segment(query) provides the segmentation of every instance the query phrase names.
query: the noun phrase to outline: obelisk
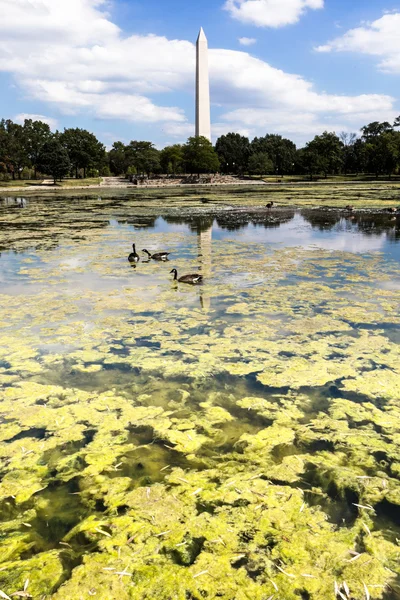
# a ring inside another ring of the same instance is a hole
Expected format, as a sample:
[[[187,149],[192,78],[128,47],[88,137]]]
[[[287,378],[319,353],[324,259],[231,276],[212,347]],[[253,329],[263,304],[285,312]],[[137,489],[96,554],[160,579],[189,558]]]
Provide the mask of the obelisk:
[[[196,77],[196,137],[203,136],[211,141],[211,128],[210,105],[209,73],[208,58],[208,42],[202,27],[197,40],[196,48],[197,52]]]

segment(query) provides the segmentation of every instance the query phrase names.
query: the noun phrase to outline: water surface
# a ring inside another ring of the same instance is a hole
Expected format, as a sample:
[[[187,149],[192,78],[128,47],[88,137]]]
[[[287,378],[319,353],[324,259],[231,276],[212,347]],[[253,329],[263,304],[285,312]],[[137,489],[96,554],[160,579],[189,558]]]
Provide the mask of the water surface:
[[[280,209],[212,207],[159,209],[130,198],[28,199],[24,208],[14,208],[12,201],[0,202],[0,589],[8,595],[25,590],[35,598],[143,598],[310,599],[335,598],[335,589],[350,598],[398,598],[400,519],[399,331],[400,255],[399,220],[383,213]],[[172,252],[168,263],[142,260],[133,268],[127,260],[133,241],[139,250]],[[187,286],[172,282],[171,268],[181,274],[197,272],[204,275],[203,286]]]

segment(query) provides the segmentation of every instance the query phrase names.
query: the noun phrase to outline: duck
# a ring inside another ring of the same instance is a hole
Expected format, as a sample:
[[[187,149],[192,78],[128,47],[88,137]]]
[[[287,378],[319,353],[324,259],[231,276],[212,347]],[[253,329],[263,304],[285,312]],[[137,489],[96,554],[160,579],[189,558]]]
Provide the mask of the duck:
[[[345,208],[345,210],[352,212],[354,210],[354,206],[350,205],[347,205]]]
[[[189,274],[182,276],[178,279],[177,269],[172,269],[170,273],[174,273],[174,281],[178,281],[179,282],[193,285],[197,285],[202,283],[203,281],[203,276],[200,274]]]
[[[147,254],[149,259],[157,260],[166,261],[168,260],[169,252],[160,252],[153,254],[151,254],[148,250],[144,249],[141,251]]]
[[[266,205],[266,208],[270,209],[273,208],[274,204],[274,202],[272,201],[270,202]]]
[[[133,251],[128,257],[128,261],[132,263],[136,263],[139,262],[140,258],[140,256],[136,253],[135,244],[133,244],[132,247],[133,247]]]
[[[399,210],[397,208],[391,207],[389,208],[387,208],[387,212],[391,213],[395,213]]]

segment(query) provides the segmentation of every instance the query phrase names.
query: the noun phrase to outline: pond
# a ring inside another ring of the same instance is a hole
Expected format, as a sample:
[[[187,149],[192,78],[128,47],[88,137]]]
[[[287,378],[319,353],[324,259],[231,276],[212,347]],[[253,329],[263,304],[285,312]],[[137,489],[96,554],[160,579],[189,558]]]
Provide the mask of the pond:
[[[170,208],[121,195],[107,198],[27,198],[21,205],[10,198],[0,202],[0,591],[6,596],[65,599],[98,598],[179,600],[212,598],[261,600],[400,599],[400,312],[400,219],[381,212],[247,207],[174,205]],[[173,282],[172,268],[180,275],[201,272],[205,282],[197,287]],[[148,260],[143,250],[171,252],[168,262]],[[134,242],[142,260],[133,265],[126,260]]]

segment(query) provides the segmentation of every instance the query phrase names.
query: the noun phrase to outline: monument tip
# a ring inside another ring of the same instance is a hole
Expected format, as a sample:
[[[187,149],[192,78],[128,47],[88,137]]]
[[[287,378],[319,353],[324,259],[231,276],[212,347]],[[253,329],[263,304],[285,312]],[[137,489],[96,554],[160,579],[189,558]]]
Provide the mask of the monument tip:
[[[201,26],[197,41],[207,41],[207,40],[206,36],[202,27]]]

